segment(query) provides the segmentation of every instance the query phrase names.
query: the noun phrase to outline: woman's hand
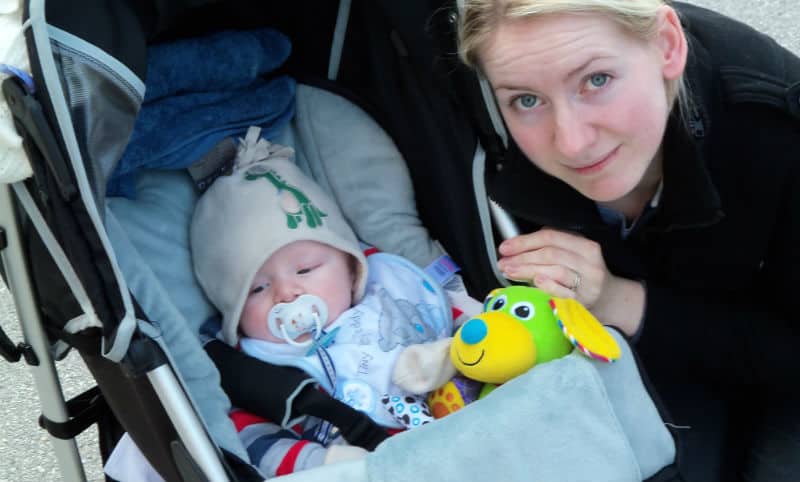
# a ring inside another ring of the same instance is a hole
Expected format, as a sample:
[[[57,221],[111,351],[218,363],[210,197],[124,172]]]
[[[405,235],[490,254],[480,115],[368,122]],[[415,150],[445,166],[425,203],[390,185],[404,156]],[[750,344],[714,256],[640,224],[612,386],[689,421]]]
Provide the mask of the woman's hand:
[[[565,298],[575,298],[588,308],[592,308],[604,293],[607,284],[612,276],[606,267],[599,244],[586,238],[573,234],[548,228],[543,228],[538,231],[518,236],[505,241],[499,247],[500,258],[499,269],[510,279],[530,282],[553,296]]]
[[[527,281],[554,297],[575,298],[596,315],[601,322],[619,327],[630,336],[637,331],[644,309],[644,289],[641,283],[616,276],[610,273],[605,263],[600,245],[594,241],[575,234],[548,228],[543,228],[535,232],[514,237],[503,242],[499,248],[500,257],[499,268],[507,278],[520,281]]]

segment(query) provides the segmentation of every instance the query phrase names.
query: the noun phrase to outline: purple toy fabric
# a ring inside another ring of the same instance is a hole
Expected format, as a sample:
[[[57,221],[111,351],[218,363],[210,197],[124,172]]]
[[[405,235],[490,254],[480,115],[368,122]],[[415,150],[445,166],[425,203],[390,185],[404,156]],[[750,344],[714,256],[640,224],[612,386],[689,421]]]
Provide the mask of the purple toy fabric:
[[[461,395],[466,405],[471,403],[478,399],[483,383],[470,379],[460,375],[457,375],[451,379]]]

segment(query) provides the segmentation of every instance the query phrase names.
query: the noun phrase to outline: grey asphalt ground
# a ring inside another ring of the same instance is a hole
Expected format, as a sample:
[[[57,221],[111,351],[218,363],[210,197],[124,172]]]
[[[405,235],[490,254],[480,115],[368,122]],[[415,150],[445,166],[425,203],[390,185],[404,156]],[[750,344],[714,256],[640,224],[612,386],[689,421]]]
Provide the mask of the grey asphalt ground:
[[[11,364],[0,358],[0,482],[34,482],[62,480],[49,440],[44,431],[38,428],[39,403],[28,368],[23,363]],[[800,55],[800,10],[796,0],[692,0],[691,3],[714,9],[750,24],[774,37],[780,43]],[[62,386],[68,398],[91,387],[93,383],[79,357],[73,354],[57,364]],[[98,481],[103,479],[95,432],[91,430],[78,437],[79,448],[88,480]],[[0,325],[15,342],[22,340],[10,292],[4,286],[0,286]]]

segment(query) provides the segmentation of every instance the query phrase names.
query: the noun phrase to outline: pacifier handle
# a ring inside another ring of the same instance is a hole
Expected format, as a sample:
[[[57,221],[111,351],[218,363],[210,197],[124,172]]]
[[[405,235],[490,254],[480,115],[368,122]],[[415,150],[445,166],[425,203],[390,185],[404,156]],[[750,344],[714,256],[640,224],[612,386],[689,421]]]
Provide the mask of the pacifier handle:
[[[288,303],[277,303],[270,311],[267,318],[268,328],[273,335],[281,338],[291,345],[298,347],[306,347],[321,335],[324,324],[327,320],[328,314],[327,307],[324,301],[315,295],[305,294]],[[313,333],[312,339],[301,342],[295,340],[306,333]],[[287,327],[287,323],[283,320],[287,320],[292,325]]]
[[[283,336],[285,341],[289,344],[298,347],[305,347],[311,345],[313,342],[313,338],[310,338],[304,342],[298,342],[291,338],[288,334],[286,330],[285,323],[281,322],[280,325],[280,330]],[[322,330],[322,326],[319,315],[315,312],[313,312],[312,315],[314,319],[316,326],[315,332],[318,337]]]

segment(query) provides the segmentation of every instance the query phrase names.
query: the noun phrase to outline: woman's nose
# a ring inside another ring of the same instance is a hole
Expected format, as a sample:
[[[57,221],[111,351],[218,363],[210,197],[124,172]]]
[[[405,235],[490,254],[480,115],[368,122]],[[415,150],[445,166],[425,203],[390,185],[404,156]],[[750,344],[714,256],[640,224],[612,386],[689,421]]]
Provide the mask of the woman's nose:
[[[554,133],[554,143],[560,154],[569,160],[578,160],[595,141],[596,135],[595,128],[572,106],[563,106],[556,109]]]

